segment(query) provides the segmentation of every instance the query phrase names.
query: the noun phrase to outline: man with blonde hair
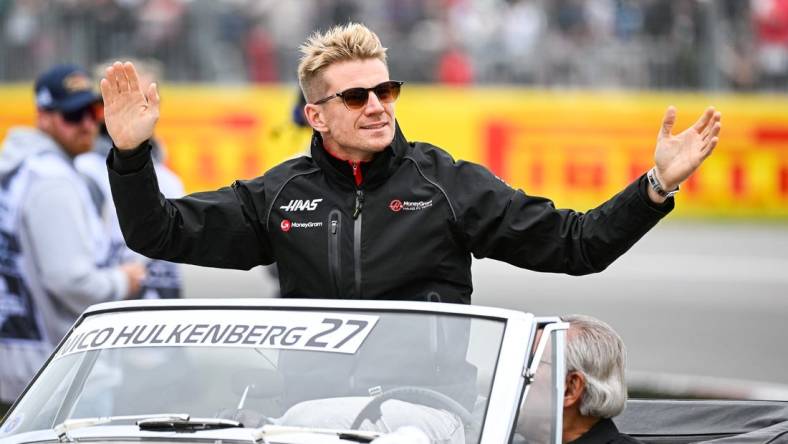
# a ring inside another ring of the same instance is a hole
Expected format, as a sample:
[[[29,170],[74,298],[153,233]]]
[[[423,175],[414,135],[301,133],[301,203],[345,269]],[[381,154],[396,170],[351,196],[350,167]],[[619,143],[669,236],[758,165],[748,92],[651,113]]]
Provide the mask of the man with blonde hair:
[[[601,271],[621,255],[673,208],[673,193],[717,146],[721,115],[710,107],[692,127],[676,135],[671,134],[677,113],[669,107],[657,139],[654,167],[604,204],[586,213],[556,209],[550,200],[513,189],[481,165],[453,159],[446,151],[427,143],[408,142],[395,119],[394,105],[404,83],[390,79],[385,50],[376,34],[364,26],[352,23],[312,35],[303,46],[298,78],[306,99],[304,114],[312,129],[311,156],[288,160],[255,179],[235,182],[229,187],[176,199],[163,199],[158,190],[148,144],[159,116],[159,97],[155,83],[143,91],[133,64],[117,62],[108,67],[101,88],[105,103],[106,125],[115,145],[107,160],[111,185],[123,234],[131,248],[149,257],[206,266],[243,269],[277,262],[282,297],[400,300],[471,303],[471,256],[492,258],[534,270],[580,275]],[[476,400],[472,382],[476,371],[460,357],[436,352],[442,341],[468,341],[468,331],[445,331],[422,339],[423,350],[408,350],[408,355],[421,367],[443,369],[438,382],[456,399],[470,408]],[[365,393],[387,378],[379,373],[365,375],[358,367],[347,393]],[[336,386],[311,377],[316,390],[336,391]],[[396,346],[380,353],[403,353]]]
[[[389,78],[385,49],[372,31],[360,24],[350,24],[312,35],[303,46],[298,78],[307,100],[303,111],[314,131],[310,156],[286,161],[255,180],[235,181],[231,187],[180,199],[160,200],[150,159],[149,141],[159,114],[159,97],[154,83],[143,93],[133,64],[115,62],[101,83],[108,129],[115,145],[107,160],[121,225],[129,246],[147,256],[208,266],[246,269],[262,264],[278,263],[282,297],[319,297],[357,299],[400,299],[471,303],[471,255],[496,259],[529,269],[579,275],[601,271],[630,247],[674,207],[672,194],[712,151],[718,142],[721,114],[709,108],[692,127],[677,135],[671,134],[677,111],[669,107],[655,146],[655,166],[607,202],[585,214],[569,210],[557,210],[549,200],[512,189],[483,166],[453,159],[446,151],[426,143],[407,142],[394,117],[394,105],[403,83]]]

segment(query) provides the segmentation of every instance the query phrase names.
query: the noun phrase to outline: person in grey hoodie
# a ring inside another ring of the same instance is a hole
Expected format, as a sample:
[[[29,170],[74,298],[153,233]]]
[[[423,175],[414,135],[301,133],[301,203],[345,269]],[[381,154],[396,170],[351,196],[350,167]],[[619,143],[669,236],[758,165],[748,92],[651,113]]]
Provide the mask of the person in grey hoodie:
[[[106,265],[111,252],[109,238],[100,218],[101,196],[92,182],[76,170],[73,163],[74,157],[90,150],[97,135],[102,104],[86,72],[77,66],[60,64],[42,74],[35,83],[37,113],[36,128],[16,128],[9,130],[0,150],[0,357],[0,412],[18,396],[49,354],[85,308],[94,303],[136,297],[144,274],[144,266],[137,263],[126,263],[111,267]]]

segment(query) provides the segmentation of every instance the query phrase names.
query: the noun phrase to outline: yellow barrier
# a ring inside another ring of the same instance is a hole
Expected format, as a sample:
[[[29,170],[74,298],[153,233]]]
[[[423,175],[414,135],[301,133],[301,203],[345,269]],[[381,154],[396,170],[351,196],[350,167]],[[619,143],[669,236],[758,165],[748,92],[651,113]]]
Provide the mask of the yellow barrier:
[[[671,103],[679,109],[676,129],[688,128],[710,103],[723,112],[722,140],[715,153],[682,188],[675,213],[686,216],[788,218],[788,107],[784,96],[661,94],[562,91],[551,92],[506,88],[459,89],[406,85],[397,107],[397,117],[408,139],[427,141],[447,149],[454,157],[483,163],[511,185],[524,189],[527,193],[552,197],[558,206],[586,210],[608,198],[650,167],[657,132],[666,107]],[[162,117],[156,131],[167,147],[169,165],[182,177],[188,191],[211,189],[231,183],[233,179],[255,177],[283,160],[306,151],[311,132],[297,129],[289,121],[295,98],[295,86],[240,88],[193,86],[171,86],[163,89]],[[29,85],[0,87],[0,136],[11,126],[33,122],[32,96]]]

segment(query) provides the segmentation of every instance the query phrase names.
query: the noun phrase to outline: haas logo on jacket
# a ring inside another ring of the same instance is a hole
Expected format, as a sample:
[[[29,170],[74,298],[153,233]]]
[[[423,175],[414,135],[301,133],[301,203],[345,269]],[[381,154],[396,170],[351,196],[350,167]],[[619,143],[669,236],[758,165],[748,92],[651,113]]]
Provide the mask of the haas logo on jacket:
[[[392,211],[397,212],[401,211],[402,209],[402,201],[395,199],[390,202],[389,207]]]
[[[318,203],[324,199],[320,199],[304,200],[290,200],[289,205],[280,206],[280,209],[284,211],[313,211],[317,209]]]

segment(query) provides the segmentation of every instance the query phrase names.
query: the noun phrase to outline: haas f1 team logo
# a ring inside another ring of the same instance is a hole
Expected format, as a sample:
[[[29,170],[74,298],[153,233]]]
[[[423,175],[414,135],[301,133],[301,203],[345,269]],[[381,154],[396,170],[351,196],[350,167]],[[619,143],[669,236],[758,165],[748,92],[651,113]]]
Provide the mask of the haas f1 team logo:
[[[390,202],[389,207],[392,211],[397,212],[401,211],[402,209],[402,202],[399,200],[395,199]]]
[[[289,232],[291,228],[291,221],[287,219],[281,220],[280,227],[283,232]]]
[[[312,211],[316,210],[318,205],[324,199],[320,199],[304,200],[299,199],[295,200],[290,200],[288,205],[284,205],[279,207],[281,210],[290,212],[293,211]]]

